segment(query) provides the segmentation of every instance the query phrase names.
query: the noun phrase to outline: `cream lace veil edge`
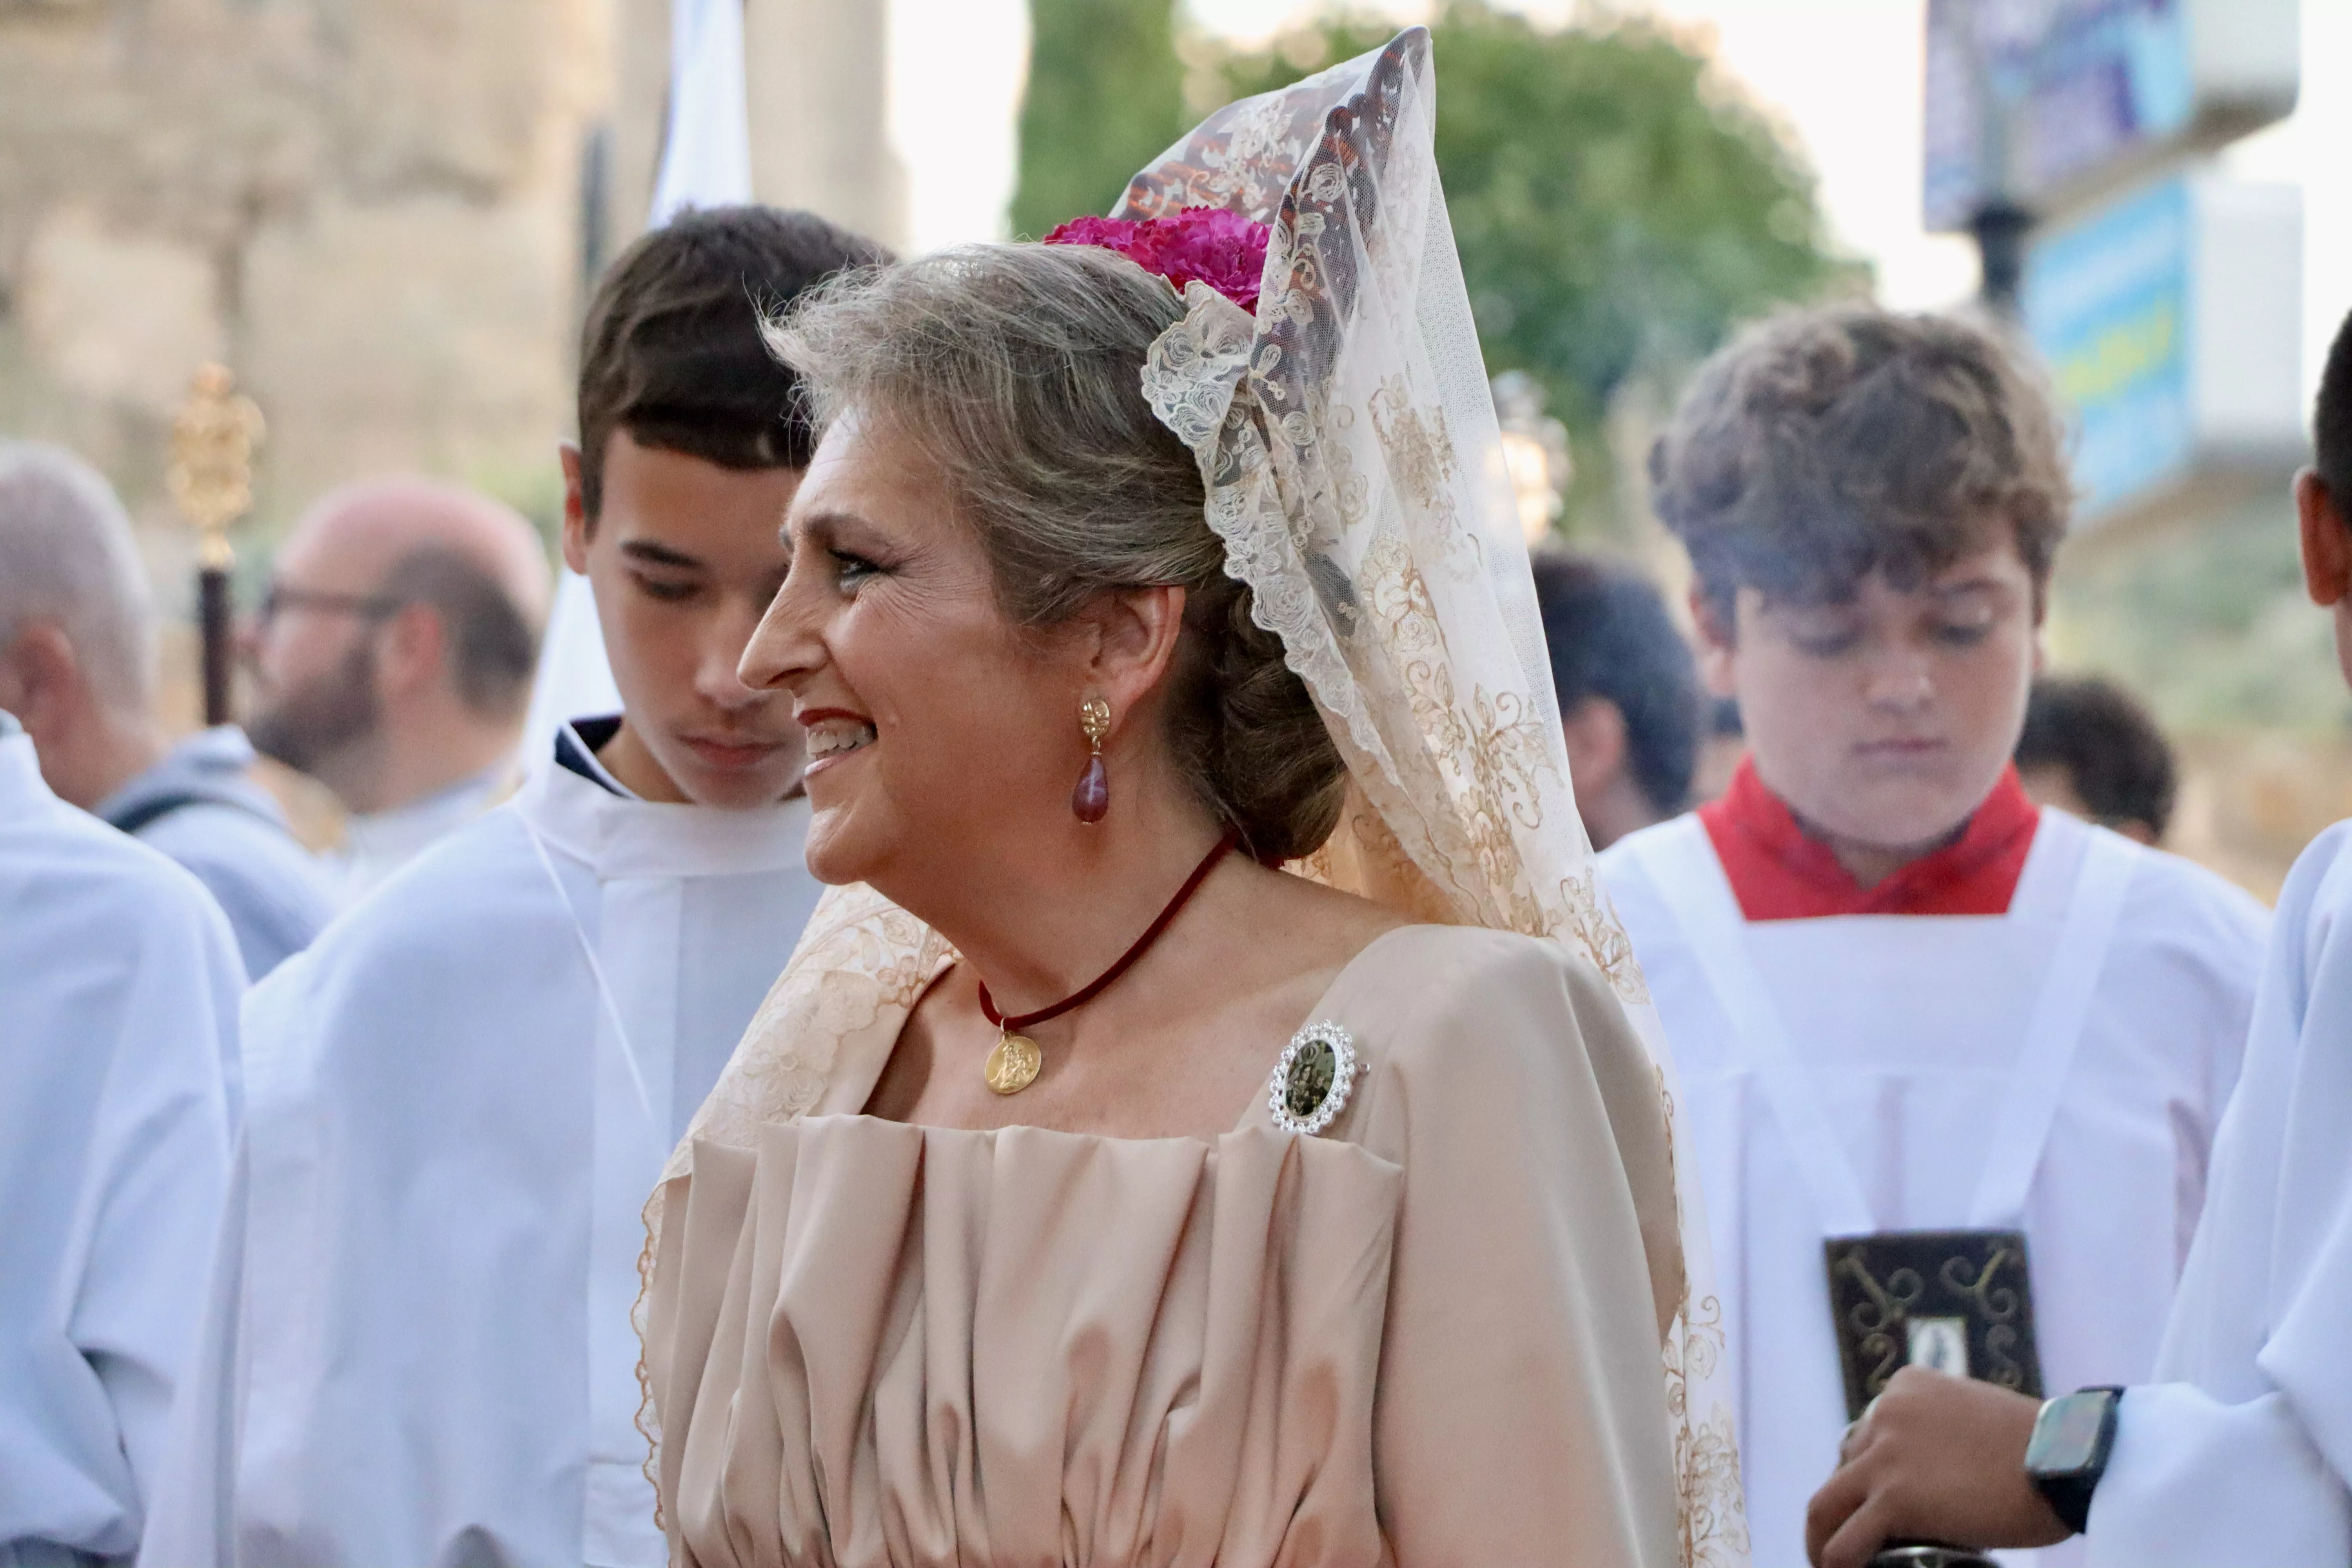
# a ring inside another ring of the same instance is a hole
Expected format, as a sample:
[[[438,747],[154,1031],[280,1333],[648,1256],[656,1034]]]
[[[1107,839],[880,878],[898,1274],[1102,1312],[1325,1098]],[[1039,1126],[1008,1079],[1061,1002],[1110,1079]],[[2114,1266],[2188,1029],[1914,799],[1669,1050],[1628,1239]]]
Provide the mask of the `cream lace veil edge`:
[[[1228,572],[1252,588],[1256,619],[1276,634],[1318,703],[1350,769],[1350,799],[1339,833],[1298,870],[1434,922],[1472,924],[1556,939],[1585,955],[1607,975],[1654,1060],[1672,1143],[1688,1146],[1657,1017],[1629,942],[1597,881],[1591,846],[1575,808],[1526,547],[1433,156],[1435,100],[1428,32],[1416,26],[1380,50],[1218,111],[1134,179],[1118,216],[1151,218],[1199,205],[1227,207],[1271,226],[1268,256],[1255,318],[1202,284],[1190,286],[1185,316],[1154,344],[1142,380],[1151,407],[1199,456]],[[760,1128],[815,1107],[845,1042],[902,1016],[947,955],[941,938],[868,889],[830,891],[665,1173],[688,1174],[697,1139],[749,1146]],[[1739,1568],[1748,1554],[1721,1326],[1695,1173],[1677,1161],[1685,1291],[1665,1346],[1664,1378],[1676,1455],[1685,1563]],[[646,1219],[657,1237],[663,1198],[657,1190]]]

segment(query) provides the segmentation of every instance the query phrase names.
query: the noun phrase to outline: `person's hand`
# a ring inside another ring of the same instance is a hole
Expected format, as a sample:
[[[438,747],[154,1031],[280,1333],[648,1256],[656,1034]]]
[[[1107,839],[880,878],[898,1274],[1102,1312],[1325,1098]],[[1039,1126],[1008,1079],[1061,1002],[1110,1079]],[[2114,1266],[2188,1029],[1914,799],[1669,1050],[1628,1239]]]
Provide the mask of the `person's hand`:
[[[1931,1541],[1970,1548],[2042,1546],[2063,1541],[2070,1532],[2032,1485],[2024,1470],[2024,1456],[2039,1410],[2039,1401],[1986,1383],[1908,1366],[1896,1372],[1842,1442],[1840,1467],[1810,1502],[1807,1519],[1807,1550],[1815,1568],[1863,1568],[1888,1539]]]

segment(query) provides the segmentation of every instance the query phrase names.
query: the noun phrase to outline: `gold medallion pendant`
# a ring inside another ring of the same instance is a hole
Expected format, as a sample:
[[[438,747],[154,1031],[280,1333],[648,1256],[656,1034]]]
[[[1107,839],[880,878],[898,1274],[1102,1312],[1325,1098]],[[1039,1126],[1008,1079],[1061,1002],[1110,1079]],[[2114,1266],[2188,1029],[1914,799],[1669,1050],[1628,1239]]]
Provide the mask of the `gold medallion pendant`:
[[[985,1061],[984,1075],[988,1087],[998,1095],[1007,1096],[1020,1092],[1034,1081],[1042,1068],[1042,1054],[1038,1046],[1028,1037],[1004,1030]]]
[[[1163,909],[1156,921],[1111,966],[1088,985],[1052,1005],[1025,1014],[1008,1016],[996,1007],[984,978],[977,982],[978,999],[983,1018],[1000,1029],[1000,1037],[983,1063],[984,1080],[997,1095],[1009,1096],[1024,1090],[1036,1079],[1042,1068],[1042,1053],[1036,1043],[1021,1030],[1064,1015],[1093,999],[1116,981],[1158,939],[1221,859],[1240,843],[1239,831],[1229,829],[1195,868],[1188,879]]]

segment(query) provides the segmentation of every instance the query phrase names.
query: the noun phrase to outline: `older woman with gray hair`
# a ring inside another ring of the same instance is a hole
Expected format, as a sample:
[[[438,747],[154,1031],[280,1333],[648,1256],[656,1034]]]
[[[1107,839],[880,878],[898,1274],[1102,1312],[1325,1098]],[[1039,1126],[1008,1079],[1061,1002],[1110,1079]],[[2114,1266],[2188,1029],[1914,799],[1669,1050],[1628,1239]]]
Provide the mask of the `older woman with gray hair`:
[[[792,570],[744,660],[748,682],[789,689],[809,737],[810,868],[835,888],[678,1153],[651,1207],[646,1366],[672,1560],[684,1564],[1740,1563],[1746,1556],[1728,1416],[1717,1393],[1702,1235],[1673,1166],[1672,1110],[1640,973],[1591,880],[1497,437],[1431,159],[1427,35],[1415,28],[1379,53],[1220,112],[1133,184],[1119,219],[1067,225],[1052,244],[968,247],[848,279],[793,311],[773,339],[814,395],[824,439],[785,522]]]

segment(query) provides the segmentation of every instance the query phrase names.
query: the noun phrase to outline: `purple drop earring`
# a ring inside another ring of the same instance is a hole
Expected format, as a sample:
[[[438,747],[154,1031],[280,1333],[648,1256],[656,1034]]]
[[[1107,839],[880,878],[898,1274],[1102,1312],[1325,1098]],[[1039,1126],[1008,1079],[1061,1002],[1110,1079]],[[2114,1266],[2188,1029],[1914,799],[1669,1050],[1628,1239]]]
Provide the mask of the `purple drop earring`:
[[[1102,744],[1110,728],[1111,710],[1105,700],[1097,696],[1086,699],[1081,707],[1080,724],[1091,753],[1072,796],[1072,811],[1080,822],[1089,825],[1098,824],[1107,815],[1109,800],[1108,775],[1102,754]]]

